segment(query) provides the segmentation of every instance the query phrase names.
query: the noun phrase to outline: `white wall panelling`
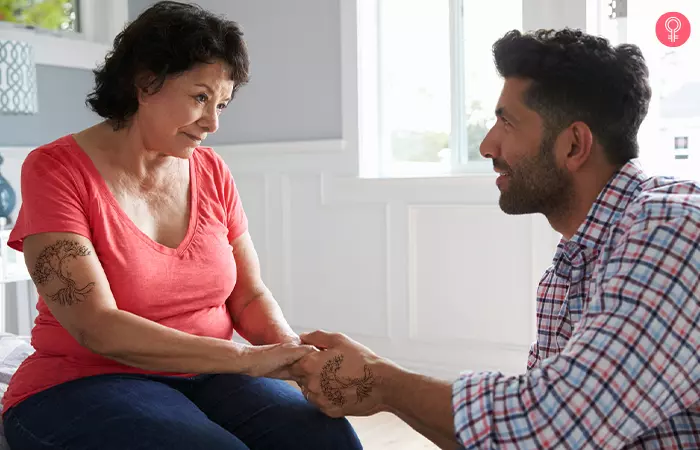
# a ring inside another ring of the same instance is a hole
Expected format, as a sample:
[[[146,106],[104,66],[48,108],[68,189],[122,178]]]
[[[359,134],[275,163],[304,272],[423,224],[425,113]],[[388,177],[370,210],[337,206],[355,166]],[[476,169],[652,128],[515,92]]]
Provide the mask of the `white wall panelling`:
[[[409,336],[411,340],[437,343],[462,343],[469,344],[486,342],[518,346],[528,342],[534,333],[528,319],[531,296],[529,290],[522,287],[530,285],[530,273],[521,269],[530,265],[530,251],[531,221],[526,217],[519,217],[512,220],[500,220],[503,213],[495,206],[443,205],[422,205],[409,208],[409,311]]]
[[[556,237],[545,220],[538,216],[514,217],[503,214],[497,207],[498,194],[492,175],[417,179],[361,179],[346,175],[347,164],[354,156],[326,141],[311,145],[310,151],[290,151],[299,145],[259,144],[260,153],[247,146],[215,146],[232,170],[249,218],[251,234],[259,254],[264,276],[293,327],[300,332],[319,328],[347,333],[378,352],[420,372],[447,377],[455,376],[460,370],[501,370],[510,374],[524,370],[528,347],[534,335],[535,283],[551,259]],[[19,187],[19,168],[29,149],[0,149],[5,161],[1,170],[14,186]],[[36,300],[32,285],[16,290],[27,298],[21,304]],[[19,323],[23,327],[30,323],[30,318]]]
[[[294,293],[294,323],[305,328],[328,328],[364,336],[383,337],[387,335],[386,283],[386,206],[373,204],[361,205],[322,205],[319,175],[291,175],[290,179],[288,236],[291,241],[289,264],[291,285]]]

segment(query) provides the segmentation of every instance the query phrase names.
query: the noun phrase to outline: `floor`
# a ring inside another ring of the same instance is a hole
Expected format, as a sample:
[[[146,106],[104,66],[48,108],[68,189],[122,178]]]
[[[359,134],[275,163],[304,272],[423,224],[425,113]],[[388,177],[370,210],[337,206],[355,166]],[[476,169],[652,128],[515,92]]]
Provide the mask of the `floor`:
[[[380,413],[370,417],[348,417],[360,439],[363,445],[364,450],[434,450],[439,449],[432,442],[415,431],[409,426],[394,415],[389,413]],[[289,384],[298,389],[298,386],[293,382],[288,382]]]
[[[368,417],[350,417],[348,418],[354,427],[363,444],[364,450],[421,450],[428,449],[433,450],[438,448],[427,439],[422,436],[392,414],[388,413],[381,413],[374,416]]]

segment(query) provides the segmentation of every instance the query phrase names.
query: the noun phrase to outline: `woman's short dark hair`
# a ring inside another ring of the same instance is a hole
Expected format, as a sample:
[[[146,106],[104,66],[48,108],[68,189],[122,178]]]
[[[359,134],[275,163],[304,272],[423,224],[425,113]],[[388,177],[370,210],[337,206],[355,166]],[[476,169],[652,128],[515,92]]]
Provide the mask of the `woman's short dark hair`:
[[[648,79],[649,73],[644,57],[637,45],[623,44],[613,48],[606,39],[567,28],[562,30],[539,30],[525,35],[516,30],[508,33],[494,44],[493,50],[496,67],[501,76],[528,79],[532,82],[524,97],[525,104],[542,116],[546,132],[557,134],[576,120],[588,124],[594,136],[603,147],[608,160],[613,164],[621,165],[638,156],[637,132],[647,113],[651,96],[651,90]]]
[[[167,77],[185,72],[198,63],[210,63],[221,60],[229,65],[234,86],[232,94],[249,80],[249,58],[242,32],[237,23],[207,11],[196,5],[172,1],[160,1],[144,11],[120,33],[115,37],[112,51],[107,56],[103,65],[94,70],[95,88],[87,97],[87,105],[100,116],[110,121],[116,129],[123,127],[127,120],[138,110],[137,87],[137,77],[144,73],[154,74],[155,78],[147,88],[152,92],[157,92],[162,86]]]

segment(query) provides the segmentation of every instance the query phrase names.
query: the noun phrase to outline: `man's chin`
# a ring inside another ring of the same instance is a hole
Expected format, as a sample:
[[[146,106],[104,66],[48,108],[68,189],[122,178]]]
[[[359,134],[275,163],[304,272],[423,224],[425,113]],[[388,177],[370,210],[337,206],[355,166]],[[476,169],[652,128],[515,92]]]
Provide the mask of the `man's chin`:
[[[499,206],[502,211],[506,214],[511,215],[521,215],[533,213],[527,208],[525,208],[523,204],[515,199],[510,198],[506,193],[502,193],[499,199]]]

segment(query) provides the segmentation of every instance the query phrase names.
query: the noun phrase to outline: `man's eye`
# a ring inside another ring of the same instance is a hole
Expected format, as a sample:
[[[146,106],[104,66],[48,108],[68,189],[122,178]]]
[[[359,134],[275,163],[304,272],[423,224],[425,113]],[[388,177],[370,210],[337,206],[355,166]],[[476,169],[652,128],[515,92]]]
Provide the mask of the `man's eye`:
[[[206,102],[208,98],[206,94],[200,94],[195,97],[195,98],[198,102],[203,103],[205,103]]]

